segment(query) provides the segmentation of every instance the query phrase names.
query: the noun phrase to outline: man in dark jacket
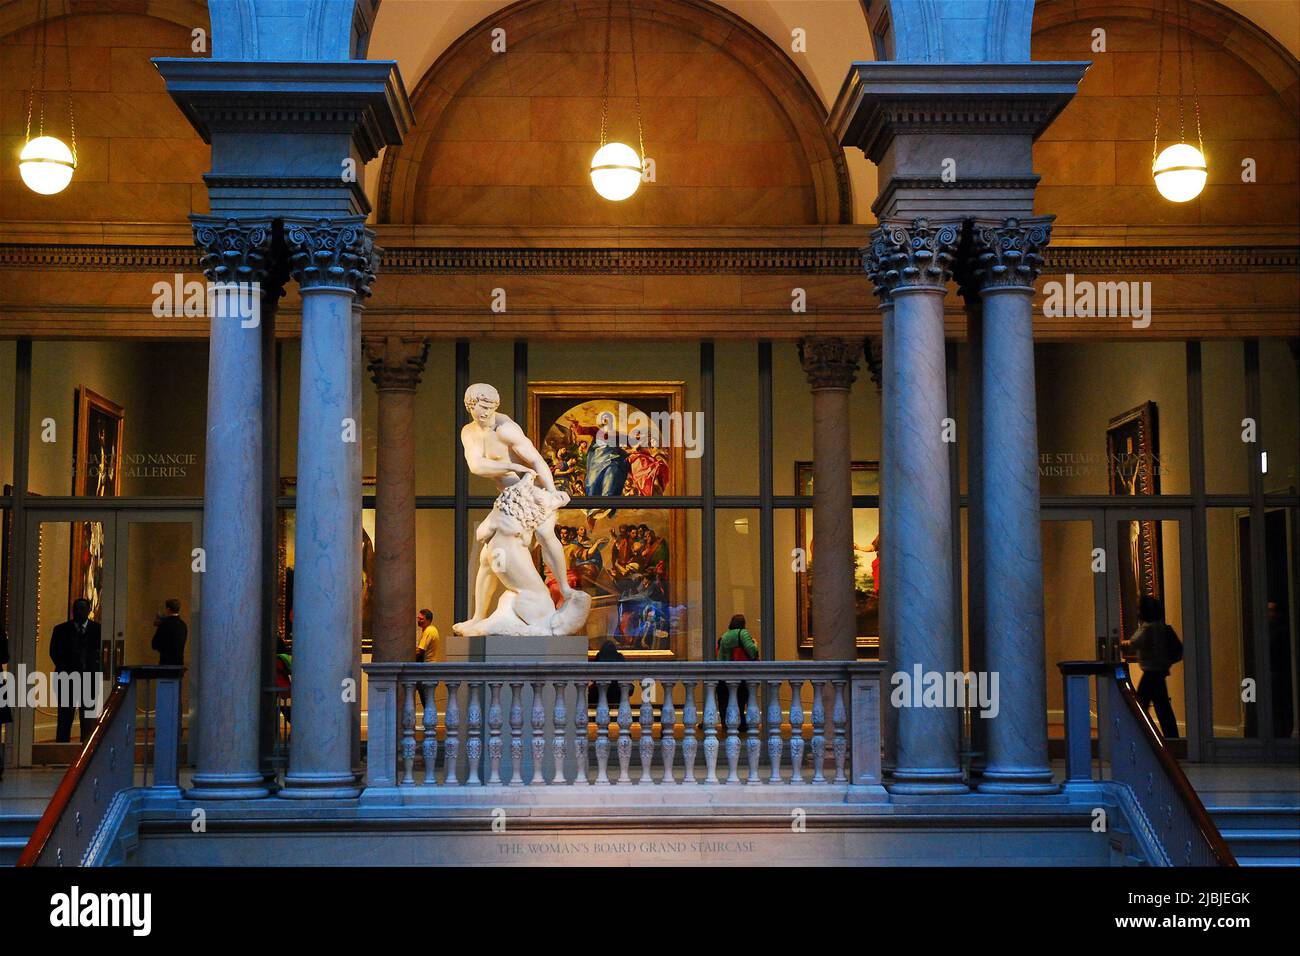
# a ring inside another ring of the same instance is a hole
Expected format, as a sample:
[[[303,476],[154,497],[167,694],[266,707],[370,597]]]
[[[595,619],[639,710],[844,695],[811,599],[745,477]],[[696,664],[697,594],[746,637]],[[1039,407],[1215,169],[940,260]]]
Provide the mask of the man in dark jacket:
[[[53,629],[50,646],[50,652],[55,674],[94,674],[93,680],[98,680],[101,669],[100,649],[101,631],[99,623],[89,619],[90,602],[82,597],[73,602],[72,620],[61,623]],[[80,711],[79,731],[82,744],[87,740],[98,718],[88,715],[84,708],[76,708],[72,699],[59,700],[56,730],[56,742],[69,742],[74,709]],[[88,694],[99,694],[99,689],[82,687],[81,704],[89,703]],[[64,686],[61,690],[68,692],[71,688]]]
[[[183,665],[184,649],[188,634],[187,626],[180,616],[180,599],[172,598],[165,602],[165,614],[157,619],[155,635],[152,640],[152,648],[159,653],[159,665]]]
[[[1142,595],[1139,602],[1138,615],[1139,626],[1131,640],[1123,642],[1124,646],[1137,652],[1139,664],[1143,672],[1137,688],[1137,695],[1144,709],[1154,709],[1162,736],[1168,740],[1179,737],[1179,730],[1166,683],[1172,666],[1177,660],[1175,653],[1177,638],[1173,628],[1165,623],[1162,603],[1152,595]]]

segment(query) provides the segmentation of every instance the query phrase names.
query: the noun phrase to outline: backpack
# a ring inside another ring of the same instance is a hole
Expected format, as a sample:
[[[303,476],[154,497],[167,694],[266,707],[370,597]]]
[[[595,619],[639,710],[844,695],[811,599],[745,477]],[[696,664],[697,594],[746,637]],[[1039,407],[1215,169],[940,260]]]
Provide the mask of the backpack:
[[[1184,651],[1183,644],[1173,628],[1166,624],[1164,628],[1167,656],[1171,664],[1182,662],[1184,655]]]

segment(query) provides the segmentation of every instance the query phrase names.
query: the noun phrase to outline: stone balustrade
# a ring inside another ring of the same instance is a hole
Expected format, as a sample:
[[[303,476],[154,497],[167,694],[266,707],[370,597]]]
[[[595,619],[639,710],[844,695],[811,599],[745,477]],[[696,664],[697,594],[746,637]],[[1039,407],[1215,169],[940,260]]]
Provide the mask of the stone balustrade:
[[[880,662],[649,663],[575,663],[387,663],[364,665],[369,681],[368,788],[685,786],[881,786]],[[740,697],[747,697],[742,720]]]

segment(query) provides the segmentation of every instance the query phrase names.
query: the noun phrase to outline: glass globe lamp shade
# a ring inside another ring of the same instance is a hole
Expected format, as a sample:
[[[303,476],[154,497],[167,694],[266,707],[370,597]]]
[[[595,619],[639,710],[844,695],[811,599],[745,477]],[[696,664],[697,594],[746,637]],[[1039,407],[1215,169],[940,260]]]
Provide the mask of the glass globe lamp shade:
[[[1156,186],[1160,194],[1169,201],[1179,203],[1190,201],[1201,193],[1207,180],[1207,169],[1204,157],[1196,147],[1185,143],[1178,143],[1168,147],[1160,153],[1153,164],[1153,174]]]
[[[592,158],[590,174],[593,186],[599,195],[610,201],[623,201],[636,192],[641,182],[643,168],[641,159],[632,148],[622,143],[610,142],[600,148]]]
[[[75,166],[75,160],[67,145],[55,137],[40,136],[29,141],[20,152],[20,172],[23,182],[33,191],[46,196],[60,193],[70,182]]]

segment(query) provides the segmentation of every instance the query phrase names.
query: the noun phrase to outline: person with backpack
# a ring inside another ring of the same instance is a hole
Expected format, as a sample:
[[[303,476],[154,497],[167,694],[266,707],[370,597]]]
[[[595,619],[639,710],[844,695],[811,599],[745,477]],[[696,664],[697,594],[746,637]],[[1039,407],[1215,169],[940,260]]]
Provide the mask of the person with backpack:
[[[757,660],[759,656],[758,646],[746,628],[746,619],[742,614],[735,614],[731,619],[728,629],[718,638],[715,657],[716,661],[750,661]],[[747,733],[748,729],[746,710],[750,693],[747,684],[742,681],[737,688],[737,703],[739,711],[739,733]],[[719,681],[717,691],[719,714],[724,723],[726,711],[729,700],[729,687],[726,683]]]
[[[1142,595],[1139,601],[1138,617],[1139,625],[1132,638],[1123,642],[1123,646],[1136,652],[1143,672],[1137,690],[1137,695],[1145,711],[1153,708],[1163,737],[1167,739],[1179,738],[1178,726],[1168,692],[1167,681],[1172,665],[1183,659],[1183,646],[1174,629],[1165,622],[1163,606],[1160,600],[1150,595]]]

